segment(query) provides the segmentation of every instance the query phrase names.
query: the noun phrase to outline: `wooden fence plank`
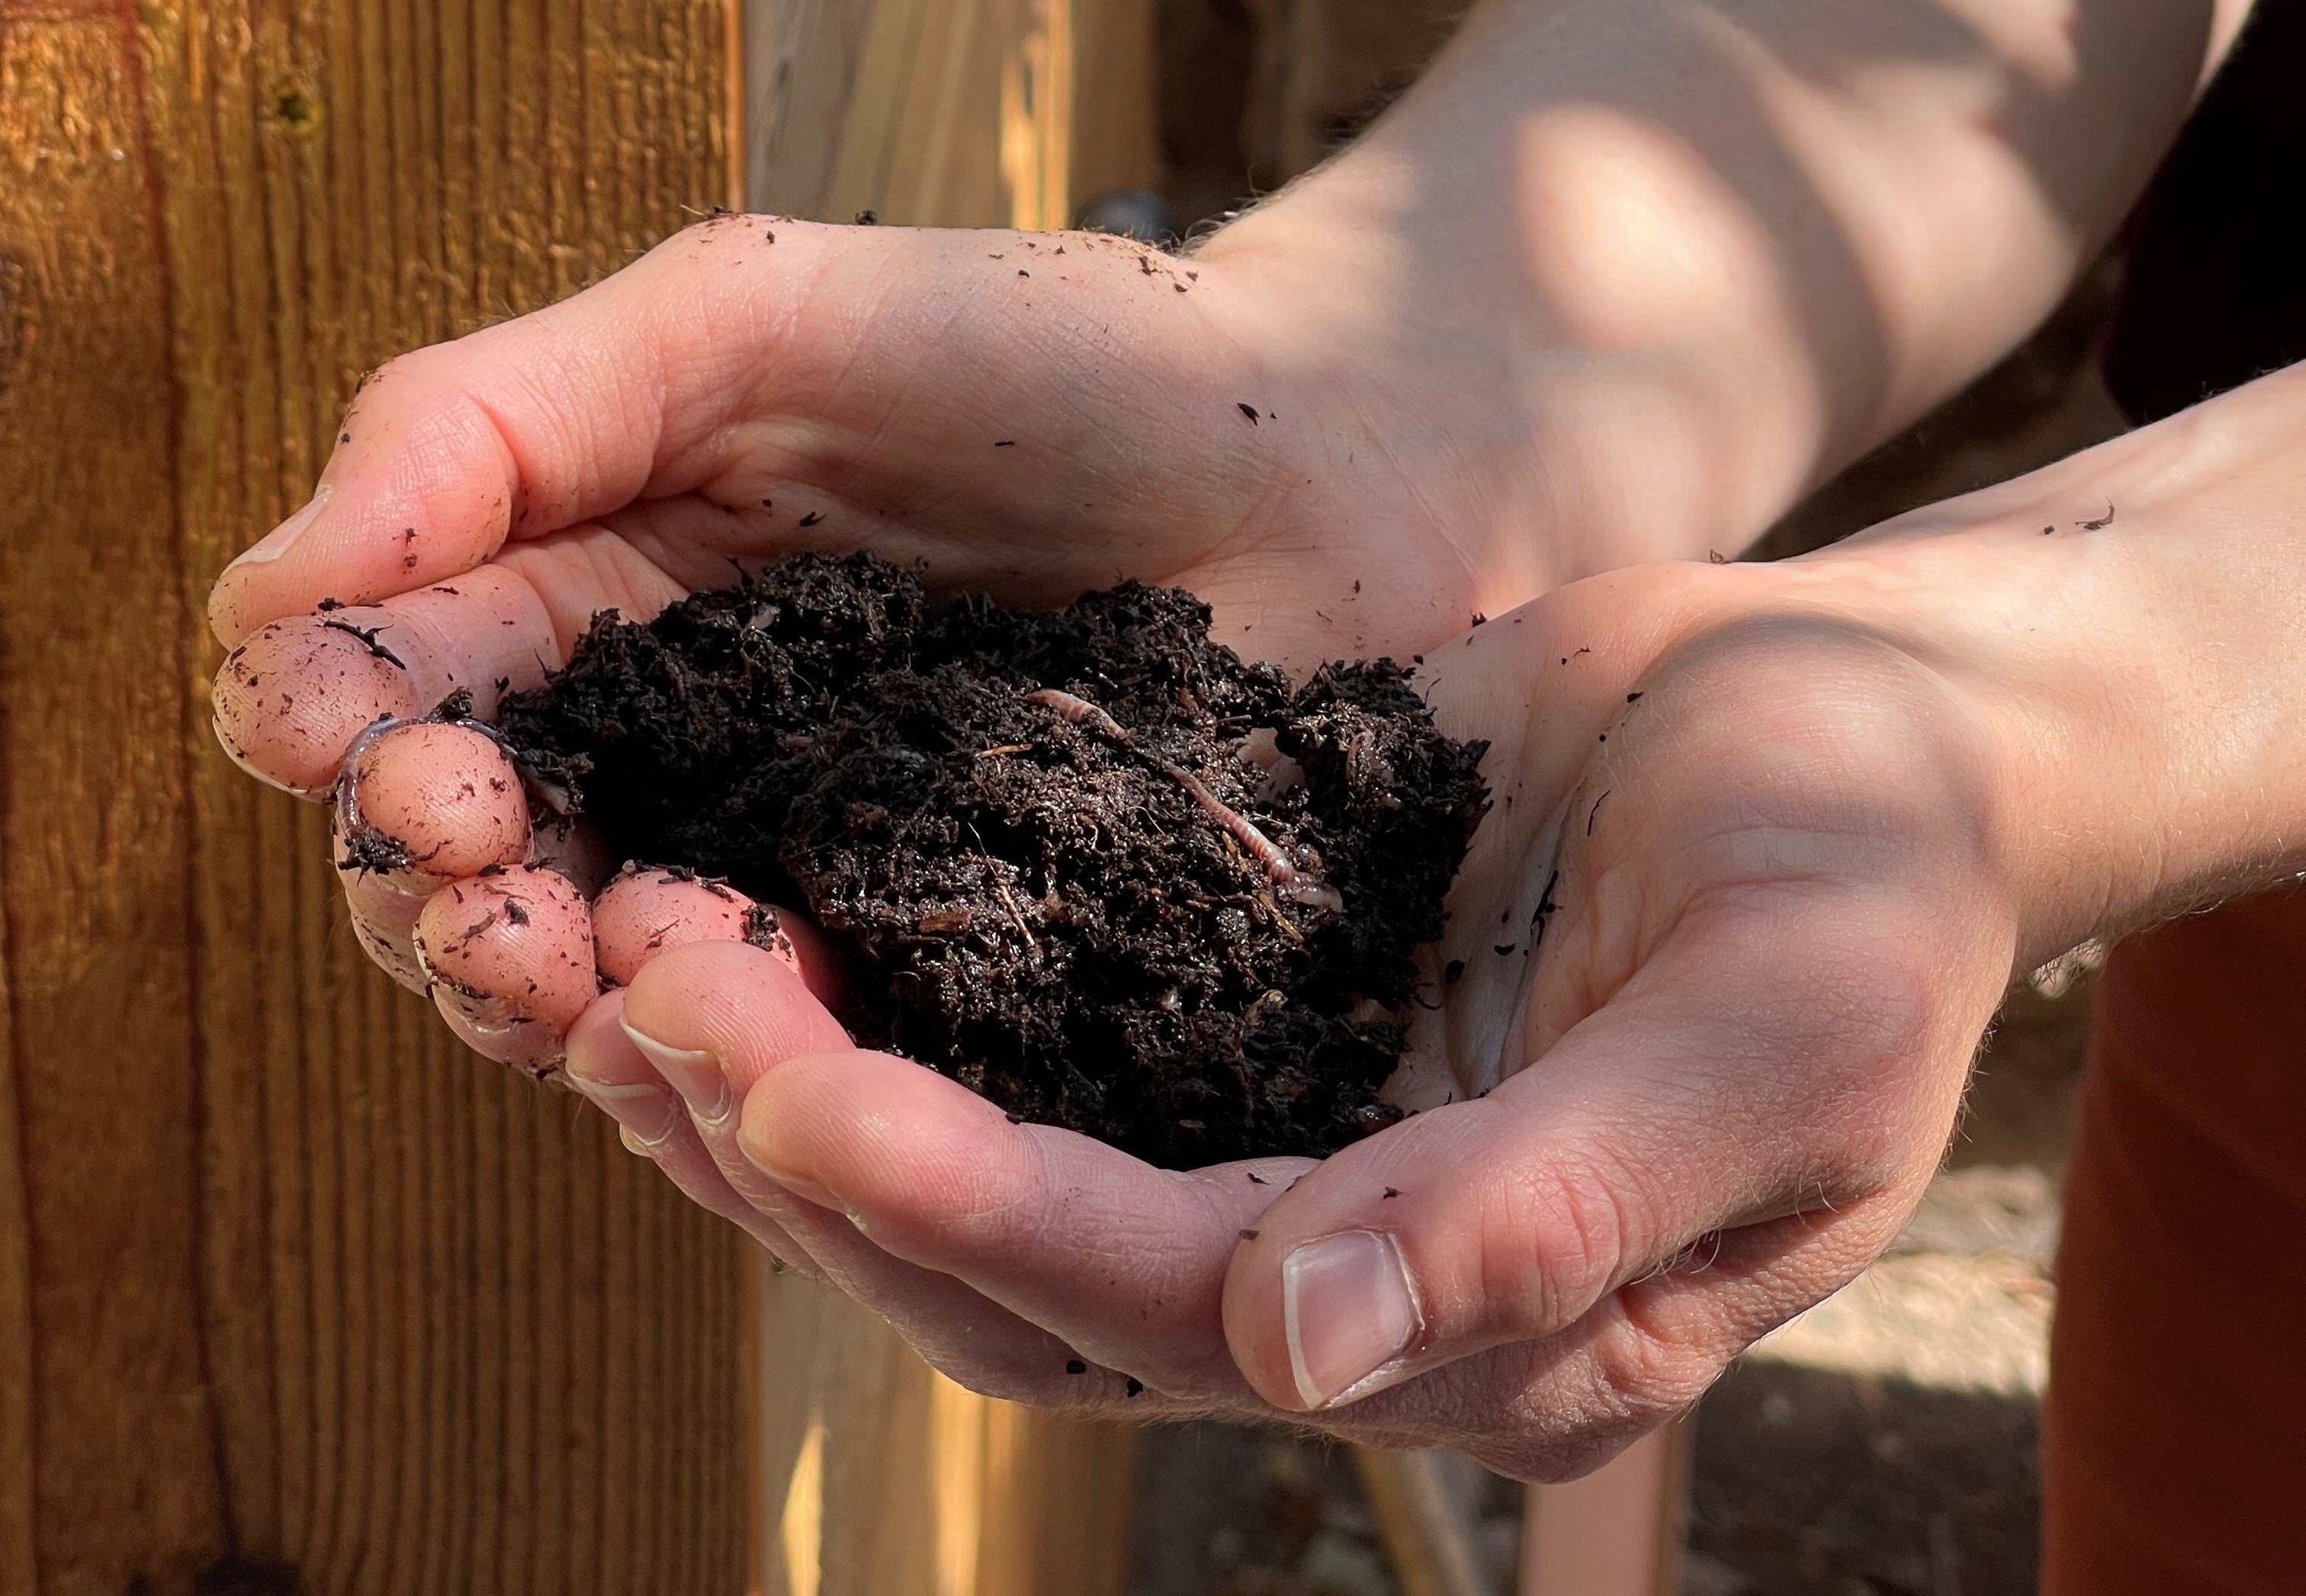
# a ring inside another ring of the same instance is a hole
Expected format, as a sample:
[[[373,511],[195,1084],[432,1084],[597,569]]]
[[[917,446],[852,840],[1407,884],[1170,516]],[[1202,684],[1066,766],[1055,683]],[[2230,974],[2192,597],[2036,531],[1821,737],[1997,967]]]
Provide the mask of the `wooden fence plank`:
[[[193,1126],[202,1113],[198,1040],[184,1022],[194,988],[184,724],[189,624],[173,519],[169,265],[145,181],[147,146],[132,56],[113,16],[52,13],[0,21],[0,147],[8,150],[0,252],[12,264],[12,364],[0,402],[0,478],[10,484],[0,546],[0,852],[4,854],[17,1163],[4,1176],[21,1190],[29,1306],[35,1577],[55,1592],[120,1592],[132,1570],[180,1549],[211,1555],[226,1545],[226,1489],[214,1459],[218,1413],[204,1371],[199,1238],[203,1198]]]
[[[224,1567],[258,1591],[268,1569],[311,1592],[732,1592],[745,1558],[737,1245],[568,1104],[475,1063],[361,960],[343,923],[317,814],[248,784],[213,749],[200,596],[226,557],[307,491],[357,371],[395,352],[546,301],[609,270],[729,193],[729,11],[722,0],[199,0],[158,7],[11,0],[0,7],[0,963],[6,974],[0,1156],[0,1592],[169,1595]]]
[[[883,1323],[852,1303],[790,1275],[772,1277],[763,1267],[756,1279],[755,1453],[751,1476],[756,1502],[754,1588],[766,1596],[1116,1596],[1126,1588],[1136,1435],[1123,1426],[1077,1421],[977,1396],[929,1370]]]
[[[1111,189],[1150,186],[1157,174],[1151,0],[745,0],[747,203],[757,209],[842,221],[869,209],[884,222],[929,226],[1051,227],[1066,226],[1081,201]]]
[[[774,1542],[814,1596],[1117,1590],[1131,1454],[1125,1434],[987,1404],[938,1380],[855,1309],[830,1298],[755,1331],[756,1361],[789,1378],[796,1347],[813,1347],[797,1434],[775,1428],[763,1371],[747,1489],[739,1326],[769,1297],[745,1285],[739,1247],[619,1149],[596,1119],[471,1061],[360,958],[343,923],[319,815],[247,784],[212,748],[201,595],[225,559],[307,491],[357,372],[389,354],[546,302],[607,272],[730,192],[732,14],[723,0],[200,0],[140,9],[89,0],[0,0],[0,466],[12,490],[0,529],[0,1592],[175,1595],[225,1572],[252,1591],[733,1591],[775,1478]],[[813,32],[774,61],[826,50],[854,67],[797,73],[777,115],[755,128],[824,195],[850,151],[930,220],[1056,220],[1072,200],[1075,0],[953,0],[942,20],[956,71],[874,70],[875,129],[854,114],[869,45],[863,0],[783,0]],[[889,1501],[920,1503],[922,1535],[881,1533]]]

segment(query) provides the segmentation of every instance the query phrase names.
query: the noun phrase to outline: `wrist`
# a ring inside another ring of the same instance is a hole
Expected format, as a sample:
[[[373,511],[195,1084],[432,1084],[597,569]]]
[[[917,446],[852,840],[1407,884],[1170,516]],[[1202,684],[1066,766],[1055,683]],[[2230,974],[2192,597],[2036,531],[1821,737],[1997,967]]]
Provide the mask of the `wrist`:
[[[1259,376],[1319,419],[1337,460],[1387,458],[1434,498],[1443,534],[1465,545],[1482,576],[1483,613],[1496,614],[1563,583],[1627,565],[1735,552],[1756,539],[1807,487],[1822,441],[1794,339],[1743,315],[1638,318],[1613,329],[1585,325],[1557,310],[1557,299],[1612,269],[1599,255],[1566,266],[1542,292],[1456,234],[1453,223],[1417,218],[1391,189],[1386,150],[1355,151],[1206,241],[1194,264],[1232,291],[1205,303],[1227,319],[1228,341]],[[1671,247],[1686,263],[1706,252],[1712,241],[1687,237]],[[1435,246],[1446,234],[1468,247]]]
[[[2208,4],[2130,8],[2077,55],[2066,8],[2045,0],[1994,7],[1968,49],[1914,56],[1902,9],[1883,0],[1818,9],[1726,1],[1694,5],[1494,0],[1478,8],[1419,82],[1347,151],[1209,242],[1203,258],[1272,273],[1299,339],[1288,357],[1335,369],[1343,350],[1359,369],[1347,387],[1403,435],[1422,414],[1444,460],[1479,484],[1468,528],[1503,581],[1526,583],[1536,566],[1558,581],[1631,562],[1740,548],[1823,476],[1954,391],[2050,309],[2076,266],[2119,220],[2182,117],[2202,60]],[[1794,66],[1815,53],[1819,30],[1898,70],[1820,76]],[[2025,115],[1980,119],[1979,106],[2030,105]],[[2037,106],[2036,85],[2059,82],[2054,106]]]
[[[2079,943],[2289,878],[2306,866],[2306,477],[2294,441],[2306,429],[2306,368],[2296,368],[2033,474],[1908,517],[1788,571],[1892,637],[1949,684],[1987,730],[1996,779],[1984,817],[2021,912],[2020,960],[2037,963]]]

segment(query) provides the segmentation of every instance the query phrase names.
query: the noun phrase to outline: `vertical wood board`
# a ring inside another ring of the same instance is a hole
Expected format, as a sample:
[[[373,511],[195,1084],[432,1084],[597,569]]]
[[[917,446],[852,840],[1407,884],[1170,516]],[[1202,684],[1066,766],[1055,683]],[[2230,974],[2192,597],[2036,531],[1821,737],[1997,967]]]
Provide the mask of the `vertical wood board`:
[[[227,557],[308,492],[357,373],[395,353],[543,303],[604,274],[729,192],[730,15],[719,0],[361,0],[281,5],[13,1],[0,7],[0,962],[6,983],[0,1089],[0,1592],[168,1593],[230,1577],[250,1591],[729,1592],[743,1576],[738,1249],[575,1108],[472,1059],[360,958],[344,922],[318,812],[258,789],[225,763],[208,734],[205,587]]]

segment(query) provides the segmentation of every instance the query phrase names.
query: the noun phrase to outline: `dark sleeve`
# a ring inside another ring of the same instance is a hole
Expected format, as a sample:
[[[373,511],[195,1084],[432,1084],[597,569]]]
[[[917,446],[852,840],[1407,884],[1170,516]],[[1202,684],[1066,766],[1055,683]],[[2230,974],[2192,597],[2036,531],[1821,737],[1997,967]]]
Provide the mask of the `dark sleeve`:
[[[2306,356],[2306,0],[2259,0],[2255,14],[2155,179],[2135,218],[2122,289],[2107,337],[2104,367],[2114,398],[2139,422],[2156,419]]]

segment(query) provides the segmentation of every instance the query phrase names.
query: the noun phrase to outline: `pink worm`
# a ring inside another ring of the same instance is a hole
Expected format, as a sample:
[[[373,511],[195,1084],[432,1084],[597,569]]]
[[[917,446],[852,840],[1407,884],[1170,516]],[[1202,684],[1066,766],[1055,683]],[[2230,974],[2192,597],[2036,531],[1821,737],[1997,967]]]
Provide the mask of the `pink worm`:
[[[1294,864],[1282,849],[1261,832],[1251,822],[1222,802],[1190,772],[1164,757],[1152,760],[1163,772],[1180,784],[1201,809],[1229,833],[1259,862],[1280,896],[1301,906],[1342,912],[1345,903],[1338,890]],[[1026,701],[1046,707],[1070,723],[1085,728],[1124,747],[1136,748],[1135,739],[1103,709],[1076,696],[1055,689],[1039,689],[1024,695]]]

